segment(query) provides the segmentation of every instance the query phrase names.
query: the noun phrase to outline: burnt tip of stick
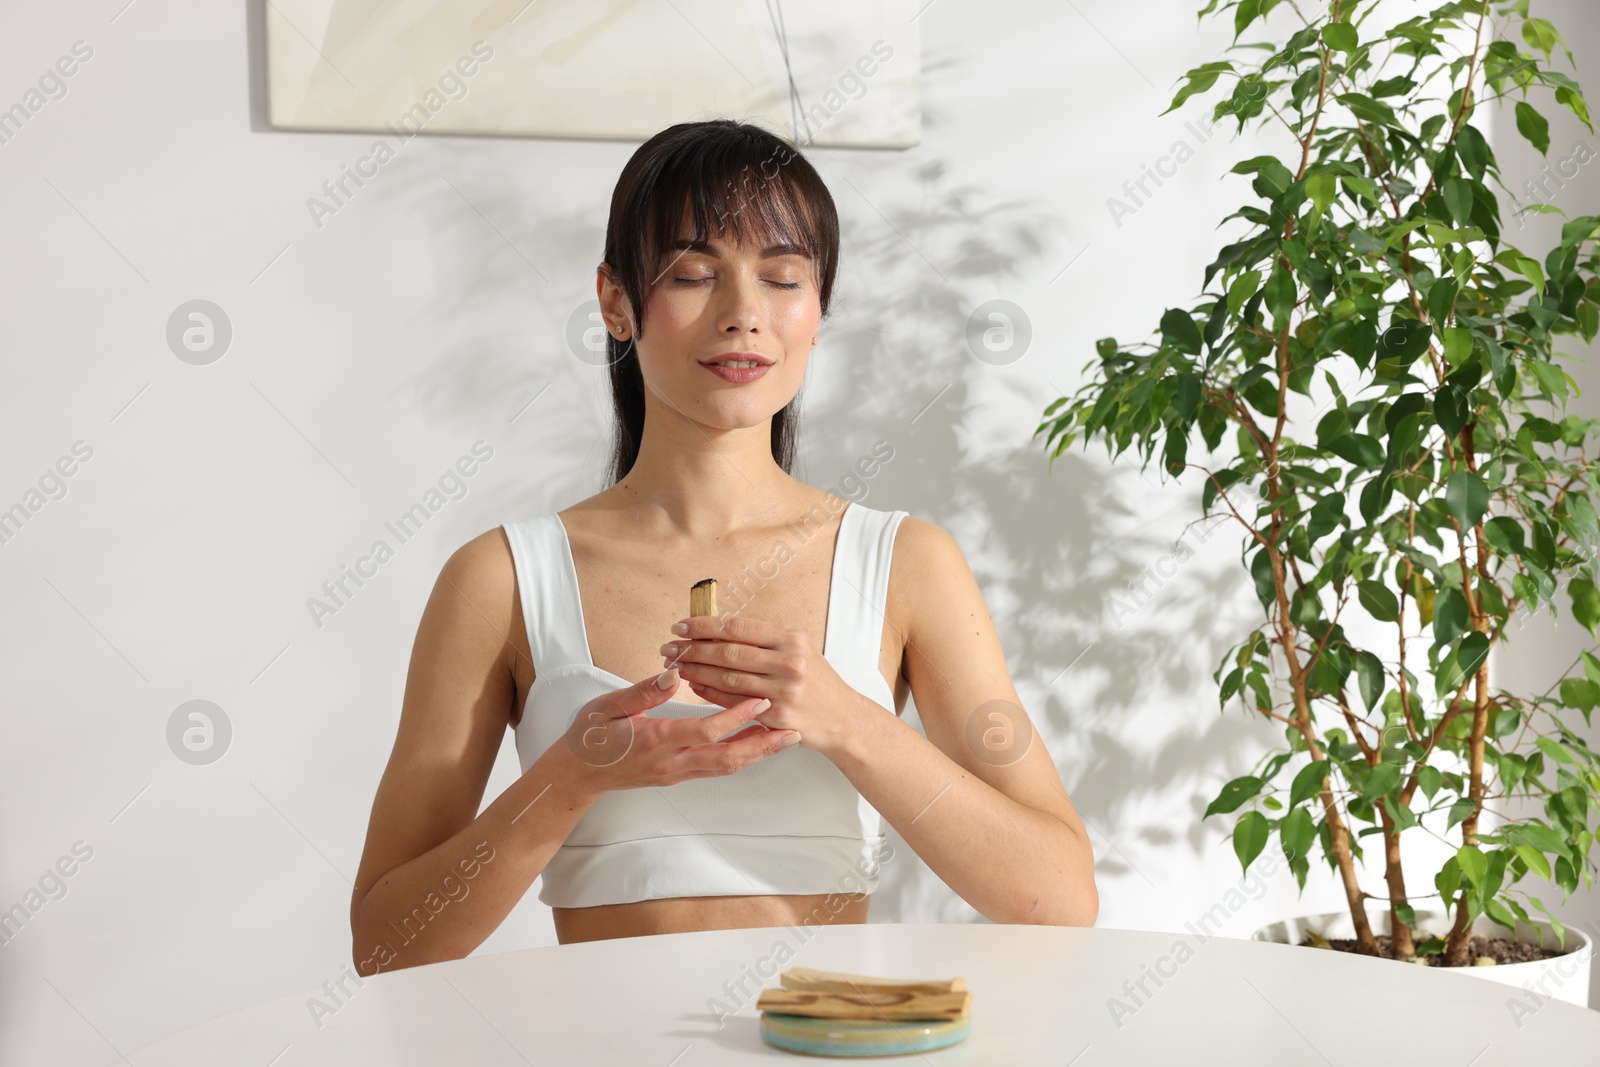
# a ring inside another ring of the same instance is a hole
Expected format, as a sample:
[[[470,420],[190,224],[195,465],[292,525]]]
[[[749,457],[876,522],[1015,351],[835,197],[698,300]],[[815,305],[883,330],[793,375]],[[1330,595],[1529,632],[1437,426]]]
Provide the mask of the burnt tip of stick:
[[[715,578],[707,578],[696,583],[691,587],[690,598],[690,616],[697,616],[714,615],[718,614],[717,601],[717,586]]]

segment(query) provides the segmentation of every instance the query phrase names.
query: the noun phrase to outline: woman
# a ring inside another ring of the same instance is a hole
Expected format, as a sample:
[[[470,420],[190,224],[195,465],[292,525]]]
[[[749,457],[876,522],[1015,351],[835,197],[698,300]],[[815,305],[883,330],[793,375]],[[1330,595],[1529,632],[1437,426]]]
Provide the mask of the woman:
[[[866,920],[884,818],[967,903],[994,922],[1092,925],[1098,910],[1090,845],[1050,758],[1026,722],[983,598],[954,540],[934,523],[841,500],[791,477],[798,390],[831,295],[839,238],[834,202],[813,168],[782,140],[755,126],[722,120],[675,125],[641,145],[614,190],[597,290],[607,330],[617,430],[610,488],[563,511],[494,529],[463,545],[445,564],[419,623],[395,746],[377,792],[352,900],[353,955],[361,973],[467,956],[495,929],[540,874],[561,943],[674,931]],[[514,729],[524,774],[480,813],[485,784],[507,727]],[[688,588],[711,575],[723,590],[717,615],[688,618]],[[897,718],[912,692],[927,737]]]

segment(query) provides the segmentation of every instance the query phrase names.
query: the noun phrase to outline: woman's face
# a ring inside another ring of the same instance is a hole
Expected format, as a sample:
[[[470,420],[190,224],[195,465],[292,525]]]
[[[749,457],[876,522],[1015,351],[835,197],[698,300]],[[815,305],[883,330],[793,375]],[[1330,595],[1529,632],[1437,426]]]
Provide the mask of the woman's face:
[[[729,429],[760,425],[791,401],[799,389],[821,320],[820,299],[812,259],[787,245],[733,244],[714,236],[699,246],[685,239],[665,255],[647,292],[646,332],[638,338],[620,290],[601,277],[601,300],[608,327],[623,326],[621,336],[635,342],[646,391],[698,423]],[[709,365],[741,353],[755,368],[730,367],[720,373]]]

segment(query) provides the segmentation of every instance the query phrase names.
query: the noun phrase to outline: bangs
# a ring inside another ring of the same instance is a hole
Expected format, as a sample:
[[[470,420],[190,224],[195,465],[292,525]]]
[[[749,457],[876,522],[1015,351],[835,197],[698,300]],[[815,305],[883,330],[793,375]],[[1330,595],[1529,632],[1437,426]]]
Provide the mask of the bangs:
[[[720,153],[695,159],[694,164],[668,176],[652,201],[642,234],[645,239],[641,259],[652,266],[650,284],[680,255],[685,241],[700,245],[714,238],[762,249],[783,245],[798,250],[819,266],[825,255],[825,242],[818,231],[817,220],[782,164],[796,157],[791,149],[749,159],[740,158],[743,153]]]

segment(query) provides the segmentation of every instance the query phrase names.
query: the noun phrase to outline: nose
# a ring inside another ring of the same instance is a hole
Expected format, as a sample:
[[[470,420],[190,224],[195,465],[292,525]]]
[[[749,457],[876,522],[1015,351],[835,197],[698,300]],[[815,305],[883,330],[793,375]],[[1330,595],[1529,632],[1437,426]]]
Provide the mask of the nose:
[[[766,309],[760,298],[759,281],[752,272],[734,271],[729,274],[727,284],[719,287],[718,298],[719,302],[716,312],[718,329],[726,333],[759,333],[765,324]]]

